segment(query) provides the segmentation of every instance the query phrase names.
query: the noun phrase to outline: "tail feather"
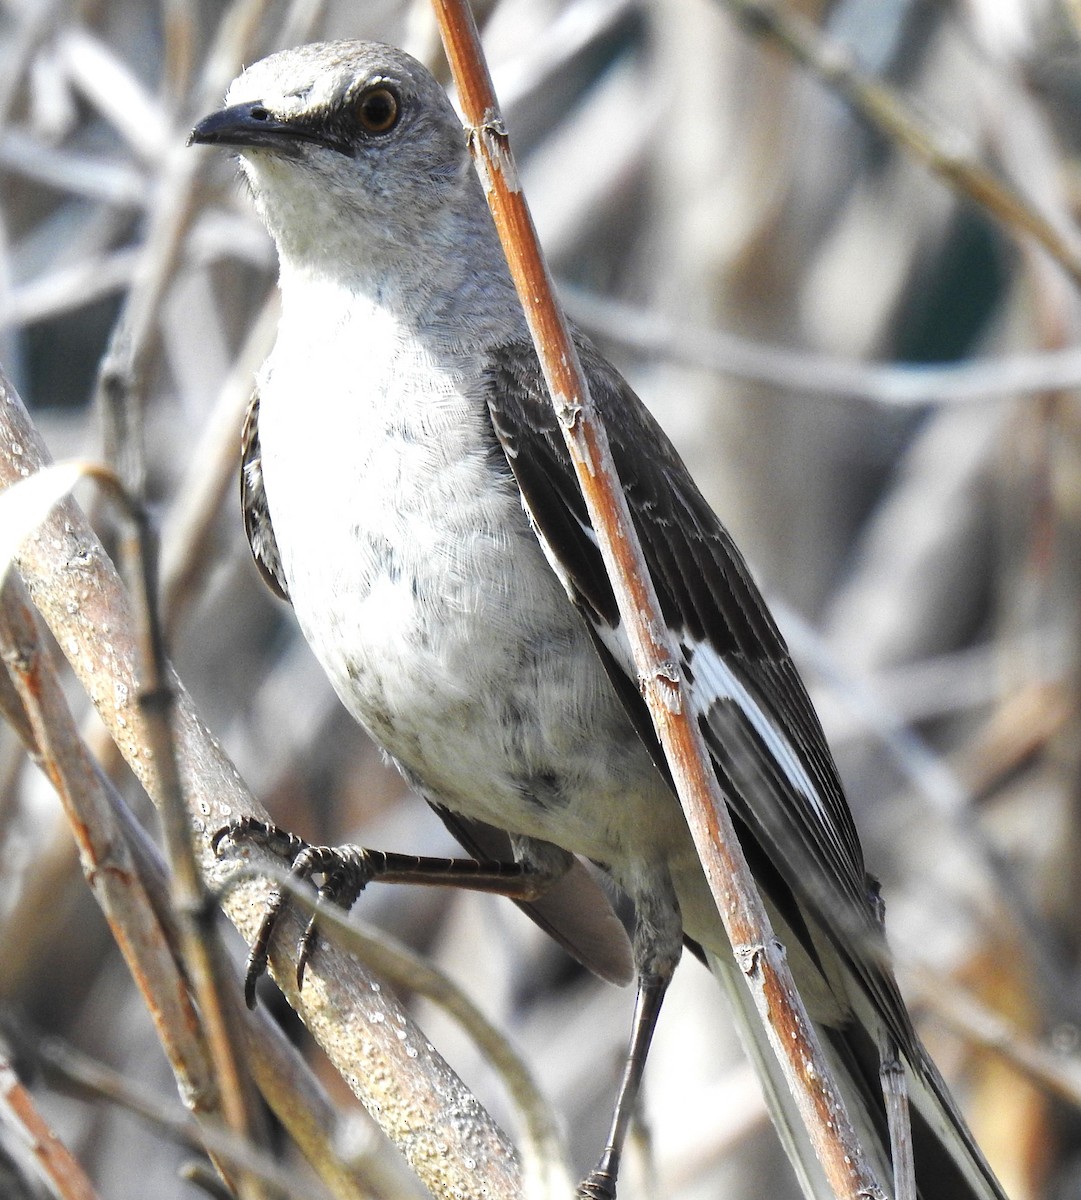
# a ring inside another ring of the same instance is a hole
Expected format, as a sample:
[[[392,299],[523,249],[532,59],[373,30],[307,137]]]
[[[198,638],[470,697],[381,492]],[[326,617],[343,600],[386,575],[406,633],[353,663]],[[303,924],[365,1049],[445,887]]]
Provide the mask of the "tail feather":
[[[750,993],[732,955],[720,955],[706,949],[705,957],[711,971],[728,996],[739,1036],[747,1056],[756,1070],[777,1133],[806,1200],[836,1200],[836,1195],[825,1176],[776,1055],[768,1040]]]
[[[960,1114],[938,1070],[916,1042],[919,1061],[905,1061],[919,1200],[1008,1200]],[[806,1200],[837,1200],[818,1160],[745,981],[731,957],[705,949],[706,962],[728,996],[744,1048],[756,1068],[774,1124]],[[886,1196],[892,1195],[893,1183],[887,1122],[879,1082],[877,1040],[862,1022],[854,1019],[844,1030],[816,1024],[822,1047],[840,1090],[864,1152]]]
[[[1005,1193],[959,1112],[945,1082],[931,1060],[923,1053],[922,1062],[908,1072],[911,1101],[912,1129],[921,1197],[934,1200],[938,1197],[974,1197],[980,1200],[1007,1200]],[[925,1179],[934,1181],[934,1189],[921,1187]]]

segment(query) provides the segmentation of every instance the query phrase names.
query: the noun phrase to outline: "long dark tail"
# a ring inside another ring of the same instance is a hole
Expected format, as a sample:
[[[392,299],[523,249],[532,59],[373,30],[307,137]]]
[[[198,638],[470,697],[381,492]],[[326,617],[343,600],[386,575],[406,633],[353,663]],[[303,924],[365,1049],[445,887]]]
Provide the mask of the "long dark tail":
[[[1008,1200],[976,1144],[936,1067],[923,1052],[918,1063],[906,1062],[918,1194],[921,1200]],[[729,997],[743,1044],[758,1072],[774,1124],[807,1200],[836,1200],[814,1152],[800,1116],[745,983],[732,957],[705,951],[707,962]],[[885,1112],[879,1083],[877,1040],[867,1029],[857,1024],[843,1031],[819,1027],[820,1037],[864,1150],[887,1197],[893,1194],[892,1166]]]

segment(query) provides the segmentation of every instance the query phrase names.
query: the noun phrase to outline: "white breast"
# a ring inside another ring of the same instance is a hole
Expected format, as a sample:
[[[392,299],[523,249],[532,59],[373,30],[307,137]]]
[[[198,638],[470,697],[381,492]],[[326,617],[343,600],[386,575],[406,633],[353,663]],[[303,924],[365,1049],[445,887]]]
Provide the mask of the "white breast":
[[[267,501],[292,601],[305,635],[345,705],[417,784],[449,807],[519,833],[543,837],[605,862],[626,857],[628,836],[662,844],[685,839],[681,823],[607,679],[584,625],[545,559],[495,441],[480,392],[480,363],[464,352],[445,357],[393,323],[381,310],[312,285],[303,305],[290,295],[276,346],[260,382],[260,436]]]

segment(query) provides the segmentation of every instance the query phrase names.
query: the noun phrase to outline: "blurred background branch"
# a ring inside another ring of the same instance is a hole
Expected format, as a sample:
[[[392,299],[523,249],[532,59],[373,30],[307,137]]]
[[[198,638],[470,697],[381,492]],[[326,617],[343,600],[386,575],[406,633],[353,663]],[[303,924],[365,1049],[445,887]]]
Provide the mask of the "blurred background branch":
[[[1081,564],[1081,313],[1073,278],[1081,172],[1081,28],[1074,0],[830,0],[757,5],[753,31],[715,0],[498,0],[483,7],[486,45],[533,211],[572,314],[603,343],[678,442],[697,477],[783,610],[839,758],[873,870],[883,877],[891,937],[931,1044],[1014,1200],[1077,1196],[1081,1169],[1081,1121],[1070,1088],[1079,1057],[1078,637]],[[428,4],[394,0],[239,3],[224,24],[218,3],[0,0],[0,355],[57,457],[100,452],[101,419],[91,406],[103,359],[116,365],[117,327],[138,330],[109,440],[162,518],[167,605],[177,667],[206,720],[273,817],[317,843],[345,839],[436,855],[448,850],[442,831],[339,709],[286,613],[262,588],[244,547],[233,476],[240,411],[273,326],[273,254],[227,164],[181,149],[188,130],[239,67],[284,43],[338,36],[378,38],[435,54]],[[89,897],[56,798],[6,729],[0,743],[0,1003],[169,1100],[176,1091],[147,1014]],[[488,898],[375,888],[363,898],[363,917],[436,960],[514,1040],[563,1118],[578,1171],[601,1141],[632,997],[584,977],[510,907]],[[796,1197],[709,978],[691,962],[679,970],[646,1079],[646,1104],[659,1196]],[[193,1196],[175,1172],[187,1153],[152,1127],[34,1081],[34,1101],[104,1195]],[[334,1150],[377,1197],[423,1195],[270,989],[264,1002],[283,1019],[336,1106]],[[512,1118],[496,1071],[446,1017],[406,994],[413,1016],[498,1120]],[[823,80],[858,79],[945,136],[940,176],[914,156],[896,122],[877,122]],[[142,793],[71,686],[66,699],[118,794],[153,828]],[[780,22],[834,58],[815,74],[762,33]],[[994,216],[956,185],[959,160],[1013,198]],[[626,1175],[627,1200],[650,1195],[646,1165]],[[0,1128],[0,1191],[11,1176],[12,1147]]]

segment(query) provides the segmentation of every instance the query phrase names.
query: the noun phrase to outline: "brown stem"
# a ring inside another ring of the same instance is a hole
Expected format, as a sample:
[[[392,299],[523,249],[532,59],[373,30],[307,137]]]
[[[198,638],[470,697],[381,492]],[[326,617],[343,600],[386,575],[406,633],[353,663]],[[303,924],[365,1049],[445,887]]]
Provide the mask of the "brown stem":
[[[466,0],[433,0],[467,125],[473,154],[602,552],[630,641],[641,687],[670,766],[687,820],[724,924],[823,1167],[838,1196],[863,1198],[882,1194],[865,1159],[761,901],[733,827],[679,669],[676,648],[667,629],[610,454],[604,428],[595,413],[569,329],[556,302],[551,281],[522,191],[473,19]]]

